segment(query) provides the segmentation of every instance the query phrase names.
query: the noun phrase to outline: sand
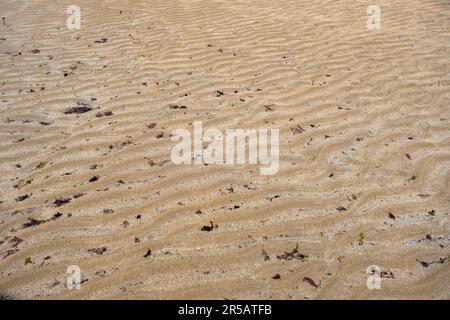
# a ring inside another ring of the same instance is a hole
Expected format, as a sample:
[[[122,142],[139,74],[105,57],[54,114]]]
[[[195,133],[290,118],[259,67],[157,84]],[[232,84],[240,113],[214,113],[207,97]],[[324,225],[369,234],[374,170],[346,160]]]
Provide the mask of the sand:
[[[76,1],[81,10],[81,30],[68,30],[66,8],[74,1],[5,1],[1,1],[0,42],[0,297],[7,299],[361,299],[450,299],[450,187],[449,2],[440,0],[378,0],[374,3],[345,0],[282,0]],[[195,120],[210,128],[280,128],[280,171],[275,175],[263,176],[256,165],[175,165],[171,160],[171,132],[179,127],[190,130]],[[381,30],[367,29],[367,5],[376,3],[381,9]],[[79,290],[66,288],[67,267],[80,266],[83,281]],[[380,266],[381,289],[368,289],[367,267]],[[67,113],[74,107],[93,108],[85,113]],[[212,221],[217,227],[210,231],[200,231]],[[170,108],[171,103],[185,108]]]

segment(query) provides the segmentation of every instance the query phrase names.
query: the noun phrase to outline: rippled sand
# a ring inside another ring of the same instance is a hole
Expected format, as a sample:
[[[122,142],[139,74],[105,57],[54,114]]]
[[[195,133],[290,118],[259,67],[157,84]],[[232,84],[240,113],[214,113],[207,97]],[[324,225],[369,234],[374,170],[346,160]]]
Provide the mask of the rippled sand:
[[[66,29],[67,7],[73,1],[6,1],[1,1],[0,46],[0,295],[4,298],[108,298],[323,299],[327,298],[386,299],[450,299],[449,237],[450,191],[450,119],[449,68],[450,2],[434,0],[380,0],[382,30],[367,30],[367,1],[333,0],[185,1],[76,1],[81,8],[81,30]],[[280,171],[274,176],[260,176],[258,166],[176,165],[170,161],[171,133],[176,128],[191,129],[193,121],[202,121],[205,128],[280,128]],[[79,291],[66,289],[66,268],[78,264],[85,279]],[[368,290],[366,268],[372,264],[382,268],[381,290]],[[211,221],[219,226],[208,233],[199,229]],[[86,113],[66,113],[73,107],[93,108]],[[170,109],[169,104],[184,105],[186,109]]]

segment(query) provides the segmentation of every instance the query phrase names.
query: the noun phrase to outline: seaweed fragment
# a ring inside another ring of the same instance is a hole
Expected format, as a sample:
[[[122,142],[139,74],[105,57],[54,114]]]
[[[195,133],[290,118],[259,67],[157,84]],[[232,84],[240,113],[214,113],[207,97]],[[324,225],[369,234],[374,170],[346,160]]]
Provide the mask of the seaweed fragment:
[[[107,251],[107,247],[106,247],[102,246],[104,247],[92,248],[87,250],[88,253],[94,253],[98,255],[101,255]]]
[[[48,162],[43,161],[41,161],[37,164],[36,169],[40,169],[44,168],[47,163]]]
[[[316,288],[318,288],[318,286],[315,282],[315,281],[308,277],[304,277],[303,280],[303,282],[305,282],[312,286]]]
[[[295,259],[300,260],[303,262],[310,256],[303,254],[298,251],[298,243],[297,243],[295,248],[290,252],[284,252],[283,254],[279,255],[277,255],[277,258],[281,260],[290,260]]]
[[[71,198],[58,198],[54,200],[53,205],[56,207],[60,207],[70,202],[71,200]]]
[[[29,198],[32,194],[27,194],[20,196],[15,199],[15,201],[20,202],[25,200]]]
[[[365,238],[365,234],[362,232],[359,233],[358,243],[359,245],[363,245]]]
[[[64,114],[79,114],[88,112],[92,110],[92,109],[88,104],[80,102],[77,102],[77,106],[71,108],[65,111]]]
[[[204,231],[209,232],[213,230],[214,228],[218,228],[218,225],[213,223],[214,222],[210,221],[210,226],[206,226],[206,225],[201,228],[201,231]]]
[[[149,248],[146,253],[146,255],[145,253],[143,257],[146,258],[150,256],[151,256],[152,252]]]

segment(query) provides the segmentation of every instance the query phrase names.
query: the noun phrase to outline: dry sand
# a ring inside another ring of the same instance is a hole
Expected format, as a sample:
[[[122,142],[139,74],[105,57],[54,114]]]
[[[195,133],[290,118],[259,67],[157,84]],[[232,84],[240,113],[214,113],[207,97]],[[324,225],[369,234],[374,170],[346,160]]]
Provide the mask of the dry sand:
[[[81,30],[66,29],[67,9],[74,1],[0,1],[0,33],[0,295],[4,298],[107,298],[325,299],[450,298],[450,231],[450,154],[449,69],[450,3],[445,0],[378,0],[374,3],[357,0],[285,0],[77,1],[81,9]],[[175,128],[188,128],[196,119],[213,128],[280,128],[280,171],[274,176],[260,176],[258,166],[176,165],[170,161],[171,133]],[[79,291],[66,289],[66,268],[71,265],[80,265],[84,281]],[[380,291],[366,288],[366,268],[376,264],[384,272]],[[381,6],[382,30],[367,30],[367,5]],[[81,115],[64,113],[74,106],[88,106],[94,109]],[[219,226],[209,233],[199,229],[211,221]],[[169,109],[168,104],[185,105],[186,109]],[[71,198],[69,203],[55,202],[58,198]],[[298,245],[298,254],[286,255]],[[305,131],[292,132],[297,125]]]

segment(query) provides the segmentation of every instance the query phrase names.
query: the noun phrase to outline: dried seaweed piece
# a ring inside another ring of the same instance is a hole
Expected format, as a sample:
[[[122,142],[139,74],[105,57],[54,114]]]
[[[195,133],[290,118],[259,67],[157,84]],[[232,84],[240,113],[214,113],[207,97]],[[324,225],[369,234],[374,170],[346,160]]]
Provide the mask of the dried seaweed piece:
[[[100,40],[95,40],[95,43],[105,43],[109,40],[108,39],[103,37],[104,38],[98,39]]]
[[[103,270],[100,270],[96,272],[95,271],[95,275],[102,277],[106,274],[106,270],[102,269]]]
[[[362,232],[359,233],[358,243],[359,245],[363,245],[365,237],[364,233]]]
[[[188,108],[184,105],[181,105],[181,106],[177,104],[169,104],[168,106],[170,110],[182,109],[186,109]]]
[[[270,105],[264,105],[265,110],[266,112],[273,111],[274,111],[273,107],[275,106],[272,104]]]
[[[68,114],[75,114],[84,113],[88,112],[92,110],[92,108],[88,107],[83,106],[79,107],[74,107],[63,113]]]
[[[218,227],[217,223],[215,226],[214,224],[211,220],[210,222],[210,226],[203,226],[201,229],[201,231],[205,231],[209,232],[213,230],[214,228],[218,228]]]
[[[395,220],[396,219],[395,215],[393,215],[390,211],[388,214],[388,218],[393,219],[391,220]]]
[[[315,281],[308,277],[304,277],[303,280],[303,282],[305,282],[316,288],[318,288],[318,286],[315,282]]]
[[[420,263],[421,266],[427,268],[428,268],[430,264],[429,263],[425,261],[421,261],[417,259],[415,260],[419,263]]]
[[[9,240],[9,243],[13,243],[12,248],[16,248],[20,243],[24,241],[24,240],[16,236],[15,236]]]
[[[152,252],[149,248],[148,250],[144,256],[142,257],[146,258],[150,256]]]
[[[47,163],[45,161],[41,161],[37,164],[36,169],[42,169]]]
[[[91,111],[92,109],[88,104],[80,102],[77,102],[77,106],[75,107],[70,108],[70,109],[65,111],[64,114],[76,114],[85,113]]]
[[[10,249],[5,251],[4,253],[3,251],[4,255],[2,259],[4,259],[13,254],[17,253],[20,250],[17,248],[13,248],[15,249]]]
[[[380,276],[382,278],[393,279],[394,277],[393,273],[389,270],[385,271],[381,271]]]
[[[26,257],[28,258],[25,258],[24,264],[27,265],[28,264],[32,264],[33,263],[31,257]]]
[[[435,264],[442,264],[450,257],[441,257],[437,260],[431,261],[429,262],[423,261],[416,259],[417,262],[420,263],[422,267],[428,268],[430,265]]]
[[[284,254],[278,255],[277,256],[278,259],[283,260],[290,260],[295,259],[300,260],[303,262],[310,256],[303,254],[298,251],[298,243],[297,243],[295,248],[290,252],[284,252]]]
[[[54,200],[53,205],[56,207],[60,207],[70,202],[71,200],[71,198],[58,198]]]
[[[102,113],[102,112],[97,113],[96,116],[98,118],[100,118],[106,116],[112,116],[113,114],[113,112],[111,111],[106,111]]]
[[[15,199],[15,201],[20,202],[25,200],[29,198],[32,194],[27,194],[20,196]]]
[[[262,249],[262,254],[264,258],[264,261],[269,261],[270,259],[270,257],[264,249]]]
[[[295,126],[297,127],[292,127],[290,128],[293,134],[296,135],[294,134],[299,134],[303,132],[305,132],[305,128],[304,130],[300,125]]]
[[[46,261],[51,259],[51,256],[45,256],[43,259],[42,264],[41,262],[40,266],[43,266],[45,262]]]
[[[156,127],[156,123],[149,123],[147,126],[148,129],[152,129],[152,128]]]
[[[265,199],[270,201],[271,202],[275,199],[282,197],[279,195],[274,195],[276,196],[269,197],[265,197]]]
[[[45,222],[45,220],[41,220],[32,218],[28,218],[29,220],[29,222],[27,222],[22,225],[22,229],[23,229],[39,225]]]
[[[46,220],[45,222],[46,222],[58,219],[59,218],[62,216],[62,213],[58,212],[54,214],[52,218]]]
[[[277,280],[281,279],[281,275],[277,273],[278,274],[275,274],[272,278],[272,279]]]
[[[99,178],[99,176],[97,175],[93,176],[89,179],[89,182],[94,182],[98,180]]]
[[[92,248],[87,250],[88,253],[94,253],[98,255],[102,255],[103,253],[107,251],[107,247],[100,247],[96,248]]]
[[[336,208],[336,210],[340,211],[344,211],[348,210],[344,207],[342,206],[340,206]]]
[[[30,220],[22,225],[22,229],[23,229],[35,226],[52,221],[53,221],[61,217],[63,213],[57,212],[51,218],[47,219],[42,219],[44,220],[32,218],[27,218]]]

